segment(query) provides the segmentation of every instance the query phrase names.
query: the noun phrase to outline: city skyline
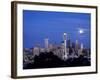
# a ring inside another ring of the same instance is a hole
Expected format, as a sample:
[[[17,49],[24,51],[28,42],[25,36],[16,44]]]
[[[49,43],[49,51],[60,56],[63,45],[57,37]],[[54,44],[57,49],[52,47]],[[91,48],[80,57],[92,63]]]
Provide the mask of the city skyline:
[[[71,43],[70,39],[67,34],[68,33],[63,33],[63,42],[58,46],[59,45],[49,44],[49,39],[47,38],[44,39],[44,42],[45,48],[43,48],[39,45],[36,46],[32,48],[24,48],[23,51],[23,68],[26,69],[32,68],[36,68],[40,67],[38,68],[53,67],[58,67],[63,66],[61,67],[67,66],[65,67],[71,66],[69,67],[74,66],[90,66],[90,62],[91,56],[90,58],[91,52],[90,54],[90,49],[84,48],[84,44],[82,42],[80,45],[77,39],[75,44]],[[80,33],[82,33],[81,30]],[[46,66],[45,64],[46,62]]]
[[[61,44],[61,41],[63,41],[62,36],[63,33],[66,33],[70,35],[70,38],[71,42],[75,42],[78,39],[79,42],[84,44],[86,46],[84,47],[90,48],[90,14],[84,13],[79,13],[63,12],[59,12],[43,11],[37,11],[23,10],[23,27],[24,25],[23,34],[23,44],[24,48],[30,48],[36,46],[36,44],[40,44],[41,48],[42,47],[46,46],[44,44],[44,39],[47,38],[49,39],[49,43],[54,44]]]

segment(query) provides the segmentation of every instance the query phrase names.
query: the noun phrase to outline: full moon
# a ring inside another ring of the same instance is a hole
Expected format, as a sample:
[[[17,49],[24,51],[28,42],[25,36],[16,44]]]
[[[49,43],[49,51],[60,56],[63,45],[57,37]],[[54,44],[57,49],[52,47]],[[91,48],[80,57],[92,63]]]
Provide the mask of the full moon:
[[[84,31],[85,30],[81,29],[79,31],[80,34],[84,33]]]

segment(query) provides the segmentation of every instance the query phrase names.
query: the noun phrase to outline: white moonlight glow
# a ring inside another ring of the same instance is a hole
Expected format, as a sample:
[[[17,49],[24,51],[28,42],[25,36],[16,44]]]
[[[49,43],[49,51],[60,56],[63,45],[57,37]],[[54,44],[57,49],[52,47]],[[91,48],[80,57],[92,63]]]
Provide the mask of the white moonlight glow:
[[[83,29],[79,29],[79,33],[81,34],[85,32],[84,31]]]

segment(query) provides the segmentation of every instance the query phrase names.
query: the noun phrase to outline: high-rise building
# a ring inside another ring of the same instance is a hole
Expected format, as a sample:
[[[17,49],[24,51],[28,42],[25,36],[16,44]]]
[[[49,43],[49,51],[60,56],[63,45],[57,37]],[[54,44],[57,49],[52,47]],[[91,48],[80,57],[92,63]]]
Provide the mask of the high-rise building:
[[[83,55],[83,44],[81,42],[80,49],[80,53],[78,54]]]
[[[50,52],[49,47],[49,39],[47,37],[45,40],[45,50],[46,52]]]
[[[48,49],[49,45],[49,39],[47,37],[45,40],[45,48]]]
[[[80,47],[82,51],[83,49],[83,44],[81,42],[81,46]]]
[[[78,40],[76,40],[75,49],[78,50],[79,49],[79,45]]]
[[[68,33],[67,38],[67,48],[70,48],[71,46],[70,37]]]

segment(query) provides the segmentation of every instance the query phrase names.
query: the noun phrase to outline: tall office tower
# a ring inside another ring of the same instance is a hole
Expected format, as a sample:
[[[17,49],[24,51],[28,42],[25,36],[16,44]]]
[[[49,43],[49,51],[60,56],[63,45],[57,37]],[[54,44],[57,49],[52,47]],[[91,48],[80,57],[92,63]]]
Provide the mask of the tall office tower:
[[[49,43],[48,40],[50,39],[46,38],[45,41],[45,48],[47,49],[49,47]]]
[[[83,46],[82,42],[80,47],[81,51],[83,50]]]
[[[47,37],[45,40],[45,48],[46,52],[49,52],[49,39]]]
[[[70,36],[68,34],[67,37],[67,48],[70,48],[71,44],[70,40]]]
[[[81,42],[80,49],[80,53],[78,54],[83,55],[83,44]]]
[[[79,45],[78,40],[76,40],[75,49],[78,50],[79,49]]]
[[[78,56],[80,52],[79,51],[79,45],[78,40],[76,40],[75,47],[75,55],[77,55]]]

